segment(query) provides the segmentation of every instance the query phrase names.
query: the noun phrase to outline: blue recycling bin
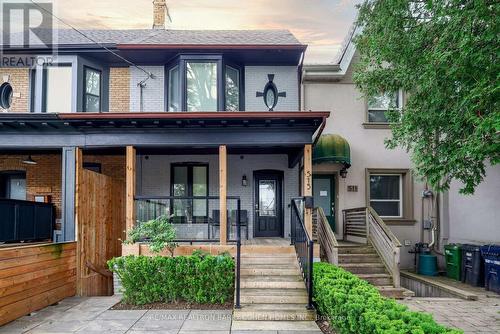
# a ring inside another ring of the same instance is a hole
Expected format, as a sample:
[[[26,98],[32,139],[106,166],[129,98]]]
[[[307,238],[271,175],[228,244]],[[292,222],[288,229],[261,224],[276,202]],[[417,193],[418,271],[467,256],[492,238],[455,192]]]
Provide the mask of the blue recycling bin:
[[[481,247],[481,253],[484,259],[485,286],[486,290],[495,292],[500,294],[500,245],[486,245]]]

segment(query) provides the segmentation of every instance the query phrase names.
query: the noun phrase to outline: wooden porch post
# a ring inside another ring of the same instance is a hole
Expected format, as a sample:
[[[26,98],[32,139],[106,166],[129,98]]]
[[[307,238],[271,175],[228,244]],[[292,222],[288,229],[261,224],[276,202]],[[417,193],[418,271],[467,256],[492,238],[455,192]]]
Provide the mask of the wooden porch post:
[[[225,145],[221,145],[219,148],[219,188],[220,224],[220,244],[224,246],[227,242],[227,149]]]
[[[136,151],[135,147],[131,146],[126,146],[126,191],[125,208],[126,212],[125,217],[125,232],[127,237],[130,230],[134,227],[135,223],[135,199],[134,201],[136,190]],[[122,244],[122,255],[129,255],[133,254],[138,255],[139,253],[139,245],[128,245]]]
[[[303,196],[312,196],[312,145],[308,144],[304,146],[304,157],[303,180]],[[313,232],[312,223],[312,219],[313,209],[305,209],[304,218],[304,223],[308,234],[312,238]]]

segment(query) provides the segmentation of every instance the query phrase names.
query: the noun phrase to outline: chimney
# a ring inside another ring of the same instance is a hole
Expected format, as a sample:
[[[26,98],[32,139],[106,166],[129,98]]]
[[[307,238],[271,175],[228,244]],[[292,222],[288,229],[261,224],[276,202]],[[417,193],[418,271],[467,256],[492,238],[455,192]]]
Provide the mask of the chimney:
[[[166,0],[153,0],[153,14],[154,18],[153,29],[165,29],[165,19],[167,7],[166,6]]]

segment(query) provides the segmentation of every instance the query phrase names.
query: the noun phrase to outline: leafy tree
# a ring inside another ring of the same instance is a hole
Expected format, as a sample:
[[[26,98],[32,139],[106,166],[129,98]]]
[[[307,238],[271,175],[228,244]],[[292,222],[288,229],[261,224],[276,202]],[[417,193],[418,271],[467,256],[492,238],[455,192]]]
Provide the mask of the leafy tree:
[[[425,178],[437,191],[448,190],[451,180],[455,179],[464,183],[460,193],[473,194],[475,187],[484,179],[486,163],[498,164],[500,160],[500,113],[499,109],[500,43],[500,2],[491,0],[366,0],[360,7],[358,22],[361,32],[355,40],[361,58],[355,69],[354,80],[366,96],[371,97],[384,92],[394,92],[401,88],[407,93],[405,105],[401,113],[392,109],[386,115],[392,123],[392,137],[385,141],[388,148],[402,147],[410,152],[417,174]]]
[[[154,253],[160,253],[166,248],[173,257],[175,248],[177,247],[177,243],[175,243],[176,233],[174,226],[170,222],[171,217],[165,216],[160,216],[158,218],[137,224],[133,229],[129,231],[127,240],[123,242],[126,244],[131,244],[145,240],[149,241],[149,248]]]

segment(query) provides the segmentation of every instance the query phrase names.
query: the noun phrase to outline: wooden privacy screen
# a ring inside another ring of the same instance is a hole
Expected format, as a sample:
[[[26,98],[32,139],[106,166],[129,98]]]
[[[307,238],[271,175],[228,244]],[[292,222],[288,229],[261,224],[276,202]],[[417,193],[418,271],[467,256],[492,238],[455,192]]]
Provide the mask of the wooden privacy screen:
[[[113,286],[112,277],[108,275],[106,262],[113,257],[121,255],[121,241],[125,227],[124,206],[124,183],[107,176],[82,168],[81,151],[77,158],[77,178],[76,201],[77,224],[78,228],[77,294],[81,296],[104,296],[113,294]]]
[[[4,324],[37,310],[55,303],[67,297],[76,295],[76,242],[54,244],[42,244],[4,248],[0,248],[0,325]]]

